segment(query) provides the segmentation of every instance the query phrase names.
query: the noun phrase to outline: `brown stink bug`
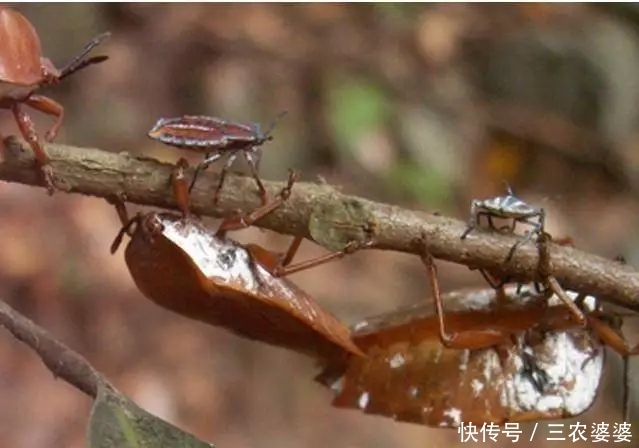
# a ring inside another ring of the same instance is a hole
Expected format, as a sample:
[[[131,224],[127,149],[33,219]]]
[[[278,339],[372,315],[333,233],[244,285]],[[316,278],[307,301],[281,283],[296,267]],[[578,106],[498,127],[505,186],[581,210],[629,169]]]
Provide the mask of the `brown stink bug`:
[[[603,345],[607,342],[598,337],[599,333],[575,324],[568,308],[555,298],[546,306],[546,297],[539,296],[531,287],[519,295],[513,285],[499,292],[492,289],[477,289],[456,291],[443,295],[448,309],[446,317],[449,328],[456,334],[486,335],[485,330],[511,335],[484,348],[451,348],[441,343],[439,318],[430,303],[422,303],[366,319],[352,327],[353,341],[367,356],[335,359],[328,362],[316,380],[334,391],[334,407],[356,409],[366,413],[429,426],[454,428],[470,423],[477,425],[565,418],[579,415],[591,407],[600,388],[605,356]],[[502,306],[505,298],[509,306]]]
[[[214,202],[217,203],[227,172],[240,153],[246,158],[258,188],[263,205],[267,202],[266,192],[259,175],[259,166],[262,154],[261,145],[273,138],[271,133],[276,123],[287,112],[282,112],[273,121],[266,132],[262,131],[259,123],[245,124],[231,122],[218,118],[206,116],[193,116],[189,115],[173,118],[160,118],[148,133],[149,137],[171,146],[202,152],[206,154],[204,161],[197,166],[189,190],[191,191],[199,173],[227,153],[228,158],[220,173],[220,179],[214,194]]]
[[[316,303],[314,299],[288,279],[287,275],[317,266],[368,246],[369,242],[348,244],[344,250],[299,263],[291,264],[302,240],[296,237],[283,257],[255,244],[242,244],[226,236],[227,231],[245,228],[275,209],[287,198],[295,178],[292,174],[287,185],[280,193],[280,197],[249,214],[223,220],[217,230],[206,227],[201,221],[188,215],[186,204],[179,204],[184,214],[164,213],[151,213],[128,219],[123,203],[114,201],[124,226],[116,238],[111,250],[115,253],[125,233],[132,236],[125,249],[125,259],[135,284],[146,297],[162,307],[187,317],[220,327],[246,338],[293,350],[322,360],[349,355],[361,356],[361,352],[350,339],[350,330],[339,319]],[[184,182],[184,177],[174,176],[176,182]],[[187,184],[174,190],[187,189]],[[178,202],[184,195],[176,194]]]
[[[53,195],[54,189],[53,175],[49,163],[49,159],[34,128],[32,120],[22,109],[22,103],[46,114],[56,117],[56,121],[45,135],[45,140],[49,142],[54,140],[58,133],[62,123],[64,114],[63,106],[51,99],[34,93],[40,87],[57,83],[73,73],[90,65],[105,61],[109,57],[101,56],[86,58],[87,54],[111,34],[107,33],[98,36],[87,43],[82,51],[60,70],[56,68],[50,60],[42,56],[41,42],[35,29],[23,15],[10,8],[0,6],[0,109],[7,109],[12,112],[22,135],[27,141],[34,152],[36,163],[40,166],[48,192]]]

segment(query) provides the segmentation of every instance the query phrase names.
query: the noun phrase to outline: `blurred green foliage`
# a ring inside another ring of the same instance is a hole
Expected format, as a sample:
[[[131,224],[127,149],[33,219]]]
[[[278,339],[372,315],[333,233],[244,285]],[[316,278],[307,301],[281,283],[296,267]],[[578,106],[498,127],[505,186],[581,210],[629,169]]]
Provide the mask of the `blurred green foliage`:
[[[422,204],[437,208],[442,211],[450,207],[452,186],[449,179],[436,170],[422,167],[413,163],[399,161],[391,168],[386,179],[389,188],[396,190],[398,195],[406,195]]]
[[[361,137],[368,134],[385,123],[389,110],[389,103],[384,91],[366,79],[353,77],[340,77],[330,90],[330,110],[328,114],[338,146],[351,151],[358,143]]]

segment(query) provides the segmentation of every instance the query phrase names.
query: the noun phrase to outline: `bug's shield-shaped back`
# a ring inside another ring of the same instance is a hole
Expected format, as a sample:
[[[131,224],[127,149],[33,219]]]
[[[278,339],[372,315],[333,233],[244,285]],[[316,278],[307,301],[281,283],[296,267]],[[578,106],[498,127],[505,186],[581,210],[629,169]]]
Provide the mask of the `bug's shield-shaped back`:
[[[172,118],[160,118],[148,133],[149,138],[174,146],[189,148],[200,148],[223,149],[232,142],[250,142],[256,140],[254,127],[242,124],[234,123],[214,117],[204,116],[187,116]]]
[[[254,251],[230,239],[216,237],[215,231],[194,218],[183,221],[179,215],[161,213],[145,218],[154,220],[161,231],[153,238],[145,238],[139,231],[134,234],[125,252],[125,258],[134,281],[143,294],[158,305],[187,317],[220,327],[246,338],[289,349],[321,359],[331,359],[350,354],[362,355],[360,350],[352,343],[350,329],[331,313],[322,307],[307,294],[286,278],[274,277],[256,258],[263,259],[266,252],[257,258]]]
[[[520,349],[513,345],[473,351],[446,348],[442,346],[430,305],[423,304],[361,322],[353,327],[353,340],[368,356],[328,365],[316,379],[333,390],[335,397],[332,404],[336,407],[358,409],[362,412],[435,427],[458,427],[462,422],[475,424],[562,418],[578,415],[588,409],[595,399],[601,380],[604,352],[598,339],[582,327],[536,334],[531,340],[519,332]],[[467,302],[467,312],[457,310],[446,314],[447,324],[456,331],[473,324],[474,319],[488,324],[498,319],[506,322],[524,319],[529,312],[526,305],[496,313],[474,306],[495,292],[486,289],[485,294],[475,295]],[[540,392],[526,371],[524,355],[533,361],[546,380]],[[565,307],[556,306],[557,318],[569,315]]]

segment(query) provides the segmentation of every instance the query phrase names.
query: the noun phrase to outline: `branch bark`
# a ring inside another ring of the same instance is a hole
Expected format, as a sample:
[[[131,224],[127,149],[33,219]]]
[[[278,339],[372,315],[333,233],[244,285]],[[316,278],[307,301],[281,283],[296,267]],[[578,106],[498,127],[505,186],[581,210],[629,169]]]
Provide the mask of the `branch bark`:
[[[376,249],[419,254],[421,249],[415,242],[422,235],[426,237],[431,254],[436,258],[466,265],[475,268],[484,268],[521,280],[535,279],[538,262],[538,251],[532,243],[519,248],[509,263],[503,263],[517,238],[492,232],[474,231],[463,241],[459,239],[467,224],[455,219],[419,212],[343,194],[329,185],[299,182],[293,188],[292,196],[282,206],[255,224],[259,227],[310,239],[326,247],[333,248],[332,236],[335,232],[340,234],[337,238],[345,241],[362,223],[374,224]],[[163,208],[176,209],[170,184],[172,165],[152,159],[94,149],[59,145],[46,145],[54,173],[65,182],[60,186],[69,192],[105,198],[118,193],[124,193],[130,202]],[[639,272],[632,267],[572,248],[552,244],[550,248],[550,272],[564,288],[592,295],[639,312]],[[197,214],[220,218],[238,210],[251,211],[260,205],[253,178],[229,174],[217,206],[212,203],[212,193],[219,178],[216,173],[207,172],[200,177],[192,195],[192,210]],[[31,151],[14,137],[5,140],[6,151],[0,165],[0,180],[42,186],[38,172],[33,169]],[[270,195],[275,195],[285,183],[264,181]],[[322,225],[331,231],[322,231]]]
[[[109,385],[108,381],[82,356],[53,338],[48,332],[14,310],[6,302],[0,301],[0,326],[3,326],[13,334],[13,336],[37,352],[43,362],[56,378],[59,377],[89,396],[96,399],[100,385]]]

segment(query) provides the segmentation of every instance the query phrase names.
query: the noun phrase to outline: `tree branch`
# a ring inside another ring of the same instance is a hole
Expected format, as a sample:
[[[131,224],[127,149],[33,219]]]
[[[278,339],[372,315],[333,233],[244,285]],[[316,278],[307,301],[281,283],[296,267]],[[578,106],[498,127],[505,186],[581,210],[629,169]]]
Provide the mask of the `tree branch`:
[[[85,358],[52,337],[48,332],[14,310],[6,302],[0,301],[0,326],[3,326],[13,334],[15,338],[24,343],[37,352],[47,368],[53,373],[54,377],[59,377],[94,399],[97,397],[99,385],[109,385],[108,381],[96,370],[90,364]]]
[[[508,265],[503,263],[517,238],[492,232],[474,231],[463,241],[459,239],[467,224],[458,220],[412,211],[343,194],[328,185],[299,182],[295,185],[290,199],[282,206],[255,224],[259,227],[311,239],[326,247],[334,248],[333,233],[343,242],[364,223],[374,224],[376,248],[418,254],[421,248],[414,243],[423,233],[433,257],[473,267],[480,267],[521,280],[535,279],[539,253],[533,244],[526,244],[519,248]],[[101,150],[60,145],[46,145],[54,173],[65,182],[64,188],[69,192],[106,198],[117,193],[124,193],[130,202],[163,208],[175,209],[170,180],[172,165],[152,159],[107,152]],[[639,312],[639,273],[632,267],[578,250],[554,245],[550,246],[551,274],[567,289],[594,295],[600,298]],[[216,173],[206,173],[200,177],[192,196],[192,208],[195,213],[220,218],[239,209],[246,211],[254,209],[260,205],[254,181],[250,177],[229,175],[217,206],[212,203],[214,188],[219,178]],[[0,164],[0,180],[42,186],[38,172],[32,168],[32,152],[14,137],[5,140],[7,150]],[[285,183],[264,181],[270,195],[276,194]]]

